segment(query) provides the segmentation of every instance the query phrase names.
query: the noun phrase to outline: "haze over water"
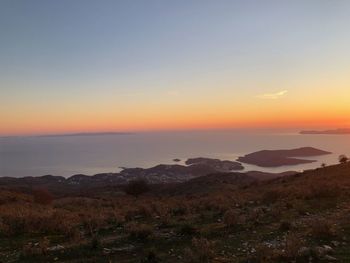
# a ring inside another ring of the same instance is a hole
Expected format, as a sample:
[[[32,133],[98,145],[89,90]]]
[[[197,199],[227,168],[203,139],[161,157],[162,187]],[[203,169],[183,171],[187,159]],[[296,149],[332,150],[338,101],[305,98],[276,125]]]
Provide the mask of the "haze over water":
[[[207,157],[234,160],[239,156],[255,151],[267,149],[288,149],[309,146],[332,152],[334,154],[312,158],[319,161],[315,163],[292,166],[284,166],[276,168],[264,168],[244,164],[247,170],[256,170],[272,172],[280,172],[290,170],[301,170],[319,167],[322,162],[329,164],[337,163],[337,159],[340,154],[349,154],[350,142],[347,135],[301,135],[294,133],[223,131],[193,131],[191,132],[175,132],[137,133],[126,135],[106,135],[51,137],[16,137],[0,138],[0,176],[22,177],[27,176],[39,176],[49,174],[66,177],[80,173],[90,175],[107,172],[117,172],[122,167],[140,167],[147,168],[159,164],[174,164],[173,158],[180,158],[182,162],[191,157]]]

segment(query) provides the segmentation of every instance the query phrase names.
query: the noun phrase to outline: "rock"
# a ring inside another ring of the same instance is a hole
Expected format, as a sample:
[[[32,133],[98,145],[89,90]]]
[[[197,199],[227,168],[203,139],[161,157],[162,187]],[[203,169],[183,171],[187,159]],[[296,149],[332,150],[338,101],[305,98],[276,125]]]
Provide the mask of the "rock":
[[[116,252],[129,252],[135,249],[135,246],[131,245],[127,245],[122,247],[116,248],[115,248],[110,249]]]
[[[103,248],[103,254],[107,255],[111,253],[112,251],[112,250],[107,248]]]
[[[330,254],[334,252],[334,249],[331,247],[327,245],[324,245],[323,247],[325,250],[326,254]]]
[[[317,246],[312,249],[312,250],[316,257],[319,258],[319,259],[324,257],[327,253],[325,248],[323,247]]]
[[[331,241],[331,243],[334,247],[338,247],[340,244],[340,242],[338,241]]]
[[[337,262],[338,260],[338,259],[332,256],[328,255],[324,256],[324,259],[328,261],[326,262]]]
[[[51,247],[50,247],[46,250],[51,251],[58,251],[63,250],[66,248],[64,246],[60,245],[56,245]]]

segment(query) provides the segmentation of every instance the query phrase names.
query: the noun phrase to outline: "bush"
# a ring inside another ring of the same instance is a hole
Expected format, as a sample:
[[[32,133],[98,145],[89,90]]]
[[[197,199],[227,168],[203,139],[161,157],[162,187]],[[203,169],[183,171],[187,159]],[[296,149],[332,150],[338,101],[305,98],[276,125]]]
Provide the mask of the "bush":
[[[136,197],[149,191],[149,186],[146,180],[141,179],[137,179],[137,180],[130,181],[127,185],[125,189],[125,193]]]
[[[145,240],[149,238],[153,233],[154,230],[152,226],[145,224],[141,224],[133,222],[130,223],[126,225],[126,230],[129,234],[129,237],[133,239]]]
[[[342,163],[346,163],[350,160],[349,159],[346,155],[340,155],[338,159],[339,161],[339,163],[344,164]]]
[[[331,222],[325,219],[313,219],[315,220],[311,220],[309,223],[311,234],[314,238],[324,239],[328,239],[334,236],[335,234],[335,230]]]
[[[91,249],[95,250],[100,248],[101,246],[101,242],[99,236],[96,234],[94,234],[91,240]]]
[[[292,226],[293,225],[289,222],[287,221],[282,221],[280,224],[280,228],[279,226],[280,231],[285,232],[291,230]]]
[[[44,237],[37,243],[33,243],[31,242],[25,245],[24,246],[22,250],[22,257],[29,257],[38,256],[46,254],[50,243],[48,239],[45,237]]]
[[[268,203],[274,203],[279,200],[282,199],[283,195],[282,191],[281,191],[277,189],[270,189],[272,190],[268,190],[263,194],[262,198],[263,202]]]
[[[155,252],[156,251],[150,250],[152,251],[148,251],[147,255],[142,261],[141,259],[141,263],[156,263],[160,262],[160,261],[157,256]]]
[[[261,244],[256,247],[256,254],[252,256],[254,262],[264,263],[275,262],[279,260],[281,256],[281,251],[277,250],[279,249],[269,247],[265,244]]]
[[[214,243],[204,238],[193,238],[192,241],[192,248],[190,249],[186,249],[185,252],[185,258],[187,262],[196,263],[207,263],[212,262],[214,255],[213,247]]]
[[[233,227],[237,225],[239,220],[238,213],[234,210],[230,209],[232,210],[228,210],[224,215],[223,220],[226,226],[229,227]]]
[[[294,234],[292,233],[287,235],[286,240],[284,252],[285,257],[289,259],[295,259],[298,257],[298,253],[301,248],[303,245],[300,238],[299,238]]]
[[[53,199],[53,197],[51,193],[46,189],[37,189],[33,191],[34,202],[40,204],[44,205],[48,205],[52,203]]]
[[[197,234],[198,231],[197,230],[195,227],[188,223],[184,224],[180,227],[179,233],[183,235],[193,236],[193,235]]]

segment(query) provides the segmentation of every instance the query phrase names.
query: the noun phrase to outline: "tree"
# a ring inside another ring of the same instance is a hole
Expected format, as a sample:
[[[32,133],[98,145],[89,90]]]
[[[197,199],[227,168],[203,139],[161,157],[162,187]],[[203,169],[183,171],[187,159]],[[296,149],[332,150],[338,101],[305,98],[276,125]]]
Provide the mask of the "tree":
[[[128,183],[125,189],[125,193],[132,195],[136,197],[140,195],[149,191],[149,186],[147,181],[143,179],[135,179],[137,180],[133,180]]]
[[[339,158],[339,162],[342,164],[346,163],[350,160],[349,159],[346,155],[340,155]]]

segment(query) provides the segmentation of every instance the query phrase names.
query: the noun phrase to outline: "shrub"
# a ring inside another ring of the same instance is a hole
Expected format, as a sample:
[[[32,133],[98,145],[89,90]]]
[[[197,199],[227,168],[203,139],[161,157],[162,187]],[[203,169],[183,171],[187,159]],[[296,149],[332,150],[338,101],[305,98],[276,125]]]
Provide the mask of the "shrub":
[[[253,258],[255,261],[252,262],[266,263],[275,262],[281,257],[281,251],[278,250],[270,247],[265,244],[261,244],[256,247],[256,253],[253,257]]]
[[[223,220],[226,226],[229,227],[233,227],[237,225],[239,220],[239,218],[238,213],[234,210],[230,209],[232,210],[228,210],[224,215]]]
[[[272,190],[268,190],[263,194],[262,198],[263,202],[268,203],[273,203],[279,200],[280,200],[283,195],[281,191],[277,189],[270,189]]]
[[[339,163],[344,164],[342,163],[347,163],[349,160],[349,158],[345,155],[341,155],[338,157]]]
[[[286,239],[284,252],[284,256],[289,259],[296,259],[298,256],[299,251],[301,248],[303,244],[301,241],[302,240],[295,235],[296,234],[291,233],[287,235]]]
[[[290,222],[286,221],[282,221],[280,224],[280,225],[279,229],[284,232],[291,230],[292,226],[292,224]]]
[[[192,241],[192,248],[190,249],[186,249],[185,252],[185,258],[187,262],[196,263],[207,263],[212,262],[213,256],[214,258],[213,242],[210,241],[204,238],[193,238]]]
[[[132,195],[136,197],[149,191],[149,186],[146,180],[140,179],[136,179],[138,180],[133,180],[128,183],[125,189],[125,193]]]
[[[100,248],[101,246],[101,242],[99,236],[96,234],[94,234],[91,240],[91,249],[95,250]]]
[[[129,234],[130,238],[134,239],[145,240],[149,238],[153,233],[154,230],[152,226],[151,225],[135,223],[136,222],[131,222],[126,225],[126,230]]]
[[[183,224],[180,228],[179,231],[180,234],[185,235],[191,236],[197,234],[198,231],[197,230],[194,226],[188,223]]]
[[[187,212],[187,208],[184,206],[180,206],[173,208],[171,211],[174,216],[182,216],[186,214]]]
[[[29,257],[38,256],[46,254],[50,241],[45,237],[38,241],[40,242],[34,243],[31,242],[25,245],[24,246],[22,250],[22,256],[25,257]]]
[[[46,189],[35,189],[37,190],[33,190],[33,192],[34,202],[40,204],[44,205],[48,205],[52,203],[53,199],[53,197],[51,193]]]
[[[341,192],[338,186],[330,183],[321,183],[321,182],[317,184],[310,187],[310,191],[308,196],[306,196],[306,199],[313,199],[326,198],[330,198],[337,197]]]
[[[334,236],[335,234],[335,230],[331,222],[325,219],[313,219],[315,220],[311,220],[309,223],[311,234],[314,238],[327,239],[328,239]]]
[[[147,255],[142,261],[141,259],[141,263],[156,263],[160,262],[155,252],[156,251],[150,250],[152,251],[148,251]]]

